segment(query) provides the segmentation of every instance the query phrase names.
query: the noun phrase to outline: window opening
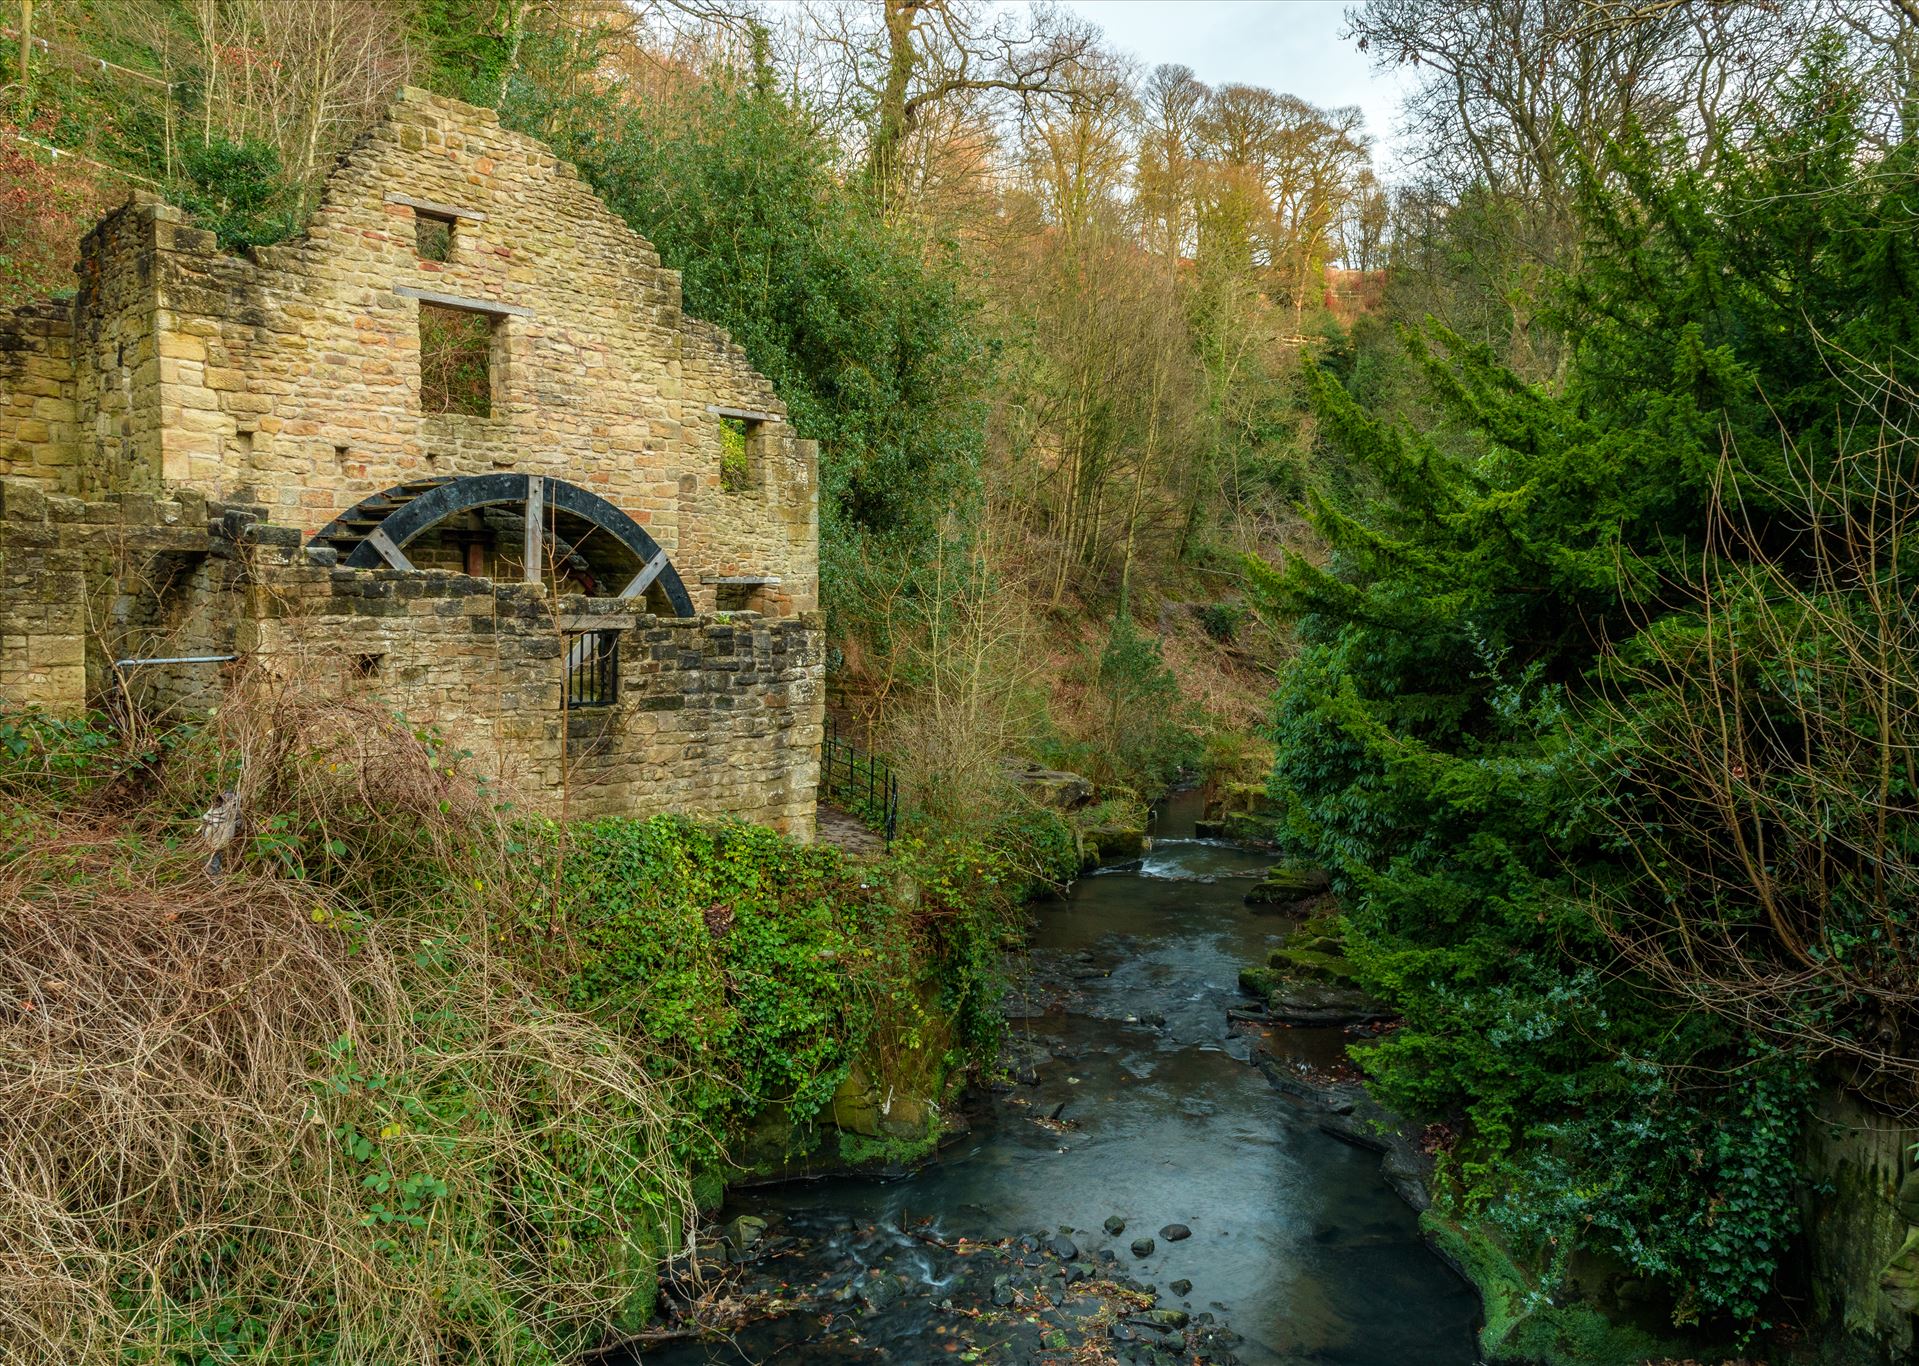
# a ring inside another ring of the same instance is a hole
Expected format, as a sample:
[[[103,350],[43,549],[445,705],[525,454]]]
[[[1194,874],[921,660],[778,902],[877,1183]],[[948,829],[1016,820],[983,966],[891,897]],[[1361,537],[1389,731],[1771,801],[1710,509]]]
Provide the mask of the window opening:
[[[737,492],[747,489],[750,484],[749,442],[752,424],[746,419],[721,415],[719,419],[721,448],[720,471],[720,486],[724,491]]]
[[[456,220],[451,217],[434,214],[415,209],[416,248],[419,259],[443,263],[451,260]]]
[[[492,316],[420,301],[419,308],[421,407],[426,413],[455,413],[480,417],[491,416],[491,356],[497,319]]]
[[[377,653],[361,653],[353,656],[351,662],[352,673],[357,678],[366,679],[380,675],[384,655]]]
[[[619,631],[597,631],[579,633],[571,637],[567,657],[566,703],[569,708],[611,706],[617,699],[618,657]]]

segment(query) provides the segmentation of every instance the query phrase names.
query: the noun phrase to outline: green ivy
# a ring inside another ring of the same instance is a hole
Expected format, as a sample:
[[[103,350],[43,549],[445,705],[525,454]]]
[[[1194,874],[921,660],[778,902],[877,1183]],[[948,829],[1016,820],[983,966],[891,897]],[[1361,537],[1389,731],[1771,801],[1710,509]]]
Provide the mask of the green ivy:
[[[884,864],[855,864],[829,847],[797,844],[763,827],[660,817],[648,820],[606,819],[573,827],[532,871],[529,886],[558,885],[558,912],[578,955],[567,989],[572,1002],[645,1038],[685,1112],[684,1152],[697,1167],[713,1165],[752,1123],[774,1116],[809,1136],[857,1057],[912,1051],[951,1036],[940,1065],[949,1070],[982,1061],[997,1046],[1000,930],[1018,884],[1001,856],[977,847],[930,846],[904,839]]]

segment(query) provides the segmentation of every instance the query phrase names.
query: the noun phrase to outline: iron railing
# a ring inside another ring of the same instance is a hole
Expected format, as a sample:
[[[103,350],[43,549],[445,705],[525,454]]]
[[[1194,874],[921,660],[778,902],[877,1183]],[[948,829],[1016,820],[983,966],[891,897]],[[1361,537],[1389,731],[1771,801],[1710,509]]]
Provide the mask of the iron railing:
[[[617,701],[619,631],[597,631],[577,634],[571,638],[567,655],[566,704],[568,708],[601,707],[613,705]]]
[[[861,750],[830,727],[822,748],[820,798],[846,810],[883,835],[889,845],[896,836],[900,812],[900,788],[897,776],[885,760]]]

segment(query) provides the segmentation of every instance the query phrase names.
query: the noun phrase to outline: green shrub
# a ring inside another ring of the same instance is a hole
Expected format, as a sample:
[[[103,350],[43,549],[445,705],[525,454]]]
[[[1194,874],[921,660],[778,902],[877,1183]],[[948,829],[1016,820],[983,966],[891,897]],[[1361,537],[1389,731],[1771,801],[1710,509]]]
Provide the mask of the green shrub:
[[[235,249],[278,242],[299,230],[298,189],[285,179],[278,153],[269,143],[251,139],[236,141],[217,136],[203,144],[189,146],[182,155],[182,180],[178,190],[180,201],[199,224],[215,232],[222,246]]]

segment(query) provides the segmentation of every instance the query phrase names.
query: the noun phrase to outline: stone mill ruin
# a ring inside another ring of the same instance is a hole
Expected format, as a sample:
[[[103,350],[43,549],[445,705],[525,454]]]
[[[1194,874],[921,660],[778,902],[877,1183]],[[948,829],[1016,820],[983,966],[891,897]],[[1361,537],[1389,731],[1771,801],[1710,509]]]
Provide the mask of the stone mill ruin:
[[[240,666],[381,699],[417,725],[439,725],[536,801],[565,789],[572,813],[643,815],[666,810],[732,815],[811,836],[823,714],[823,639],[818,607],[818,449],[797,436],[771,386],[720,329],[683,315],[679,277],[543,144],[501,129],[494,113],[410,88],[341,161],[304,236],[235,257],[175,209],[143,196],[107,216],[82,242],[77,292],[0,319],[0,697],[69,715],[119,696],[158,716],[205,716]]]

